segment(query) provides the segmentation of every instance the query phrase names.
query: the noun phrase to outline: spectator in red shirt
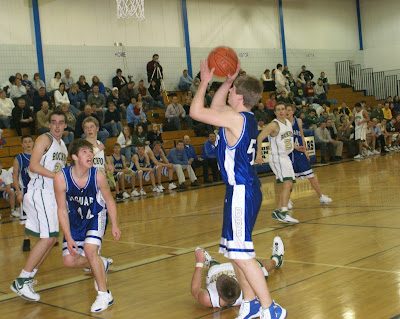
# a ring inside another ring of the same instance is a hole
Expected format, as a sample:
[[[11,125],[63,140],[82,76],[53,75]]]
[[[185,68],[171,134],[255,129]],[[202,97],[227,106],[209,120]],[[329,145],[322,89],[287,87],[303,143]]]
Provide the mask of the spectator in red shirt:
[[[265,102],[266,107],[266,111],[268,114],[268,116],[273,116],[274,114],[274,109],[277,102],[276,99],[276,94],[275,92],[271,92],[270,94],[270,98]]]

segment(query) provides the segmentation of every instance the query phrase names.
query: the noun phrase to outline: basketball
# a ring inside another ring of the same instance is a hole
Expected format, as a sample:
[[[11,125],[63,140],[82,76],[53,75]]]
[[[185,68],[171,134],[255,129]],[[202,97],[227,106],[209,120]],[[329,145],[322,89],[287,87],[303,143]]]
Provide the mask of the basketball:
[[[218,77],[225,78],[229,75],[233,75],[235,73],[238,63],[238,58],[236,52],[232,49],[228,47],[218,47],[211,51],[208,57],[208,65],[209,69],[215,68],[214,75]]]

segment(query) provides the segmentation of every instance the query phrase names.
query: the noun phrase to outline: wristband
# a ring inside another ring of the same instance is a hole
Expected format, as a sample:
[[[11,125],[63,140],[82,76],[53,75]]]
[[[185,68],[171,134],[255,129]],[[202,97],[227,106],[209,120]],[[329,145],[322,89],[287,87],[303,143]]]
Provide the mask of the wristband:
[[[204,266],[204,264],[199,262],[197,263],[196,264],[196,268],[203,268]]]

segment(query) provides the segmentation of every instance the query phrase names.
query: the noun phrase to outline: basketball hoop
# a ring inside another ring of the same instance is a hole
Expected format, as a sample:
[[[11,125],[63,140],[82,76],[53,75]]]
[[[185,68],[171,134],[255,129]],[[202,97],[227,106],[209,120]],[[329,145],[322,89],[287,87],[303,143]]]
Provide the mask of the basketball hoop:
[[[120,19],[124,19],[135,18],[139,20],[143,20],[145,19],[144,12],[144,0],[116,0],[117,4],[117,18]]]

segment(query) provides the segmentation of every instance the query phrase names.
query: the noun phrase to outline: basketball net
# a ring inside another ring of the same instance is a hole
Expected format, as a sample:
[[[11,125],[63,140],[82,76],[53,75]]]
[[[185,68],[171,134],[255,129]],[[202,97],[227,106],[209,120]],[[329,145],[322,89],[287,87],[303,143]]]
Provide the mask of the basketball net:
[[[124,19],[135,18],[139,20],[143,20],[145,19],[144,12],[144,0],[116,0],[117,4],[117,18],[120,19]]]

